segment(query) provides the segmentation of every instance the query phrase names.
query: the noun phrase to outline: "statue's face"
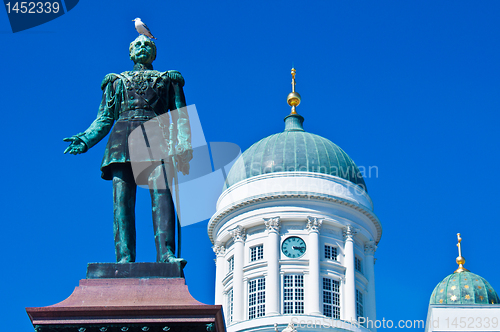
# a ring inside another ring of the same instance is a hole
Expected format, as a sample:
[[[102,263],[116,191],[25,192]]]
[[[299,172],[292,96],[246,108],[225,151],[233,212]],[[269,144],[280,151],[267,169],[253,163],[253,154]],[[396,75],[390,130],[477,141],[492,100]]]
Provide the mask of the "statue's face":
[[[147,38],[138,38],[131,43],[130,52],[130,56],[131,60],[135,63],[147,64],[151,64],[154,60],[156,56],[156,48],[153,42]]]

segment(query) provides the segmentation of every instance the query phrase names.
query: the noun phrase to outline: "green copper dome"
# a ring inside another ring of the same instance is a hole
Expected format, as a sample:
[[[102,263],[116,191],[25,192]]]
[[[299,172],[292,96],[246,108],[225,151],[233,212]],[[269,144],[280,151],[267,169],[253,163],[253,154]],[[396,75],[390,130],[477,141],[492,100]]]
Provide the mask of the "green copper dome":
[[[306,172],[321,173],[336,176],[349,181],[359,186],[366,191],[366,186],[361,173],[352,159],[339,147],[328,139],[311,133],[305,132],[302,126],[304,118],[296,113],[285,117],[285,131],[267,137],[255,143],[242,154],[232,167],[226,180],[225,189],[243,180],[266,173],[283,172]]]
[[[500,300],[497,294],[490,284],[483,278],[471,272],[455,272],[442,280],[435,288],[430,299],[430,304],[499,304]]]

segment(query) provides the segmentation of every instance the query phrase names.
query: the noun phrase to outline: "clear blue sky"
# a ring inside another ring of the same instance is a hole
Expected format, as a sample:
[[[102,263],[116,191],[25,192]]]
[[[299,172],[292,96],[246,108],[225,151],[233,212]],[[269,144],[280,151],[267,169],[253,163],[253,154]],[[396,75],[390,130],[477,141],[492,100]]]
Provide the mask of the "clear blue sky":
[[[85,276],[87,262],[113,262],[111,183],[100,179],[99,167],[105,146],[104,141],[81,156],[62,155],[66,145],[61,139],[85,130],[95,117],[101,97],[100,82],[107,73],[129,70],[128,45],[137,36],[131,20],[141,16],[157,38],[158,56],[154,65],[157,70],[178,69],[186,79],[185,91],[188,104],[196,104],[207,141],[234,142],[244,149],[263,137],[283,130],[283,117],[290,113],[285,99],[290,90],[290,69],[293,62],[297,70],[297,90],[303,96],[298,112],[305,117],[305,130],[327,137],[345,150],[360,167],[378,166],[378,175],[366,179],[368,190],[384,229],[376,256],[377,310],[379,319],[425,319],[429,297],[436,283],[456,269],[456,232],[462,232],[466,268],[484,277],[500,292],[500,266],[496,263],[500,230],[498,212],[500,179],[498,175],[499,154],[500,58],[500,2],[496,1],[256,1],[104,1],[82,0],[73,10],[52,22],[12,35],[5,11],[0,14],[0,35],[2,39],[2,106],[4,123],[0,141],[3,189],[1,213],[2,272],[0,278],[4,330],[32,330],[24,306],[47,306],[65,299]],[[215,259],[206,234],[206,220],[184,229],[184,256],[189,262],[185,271],[191,293],[202,302],[213,303]],[[138,262],[155,260],[148,192],[142,189],[138,198]]]

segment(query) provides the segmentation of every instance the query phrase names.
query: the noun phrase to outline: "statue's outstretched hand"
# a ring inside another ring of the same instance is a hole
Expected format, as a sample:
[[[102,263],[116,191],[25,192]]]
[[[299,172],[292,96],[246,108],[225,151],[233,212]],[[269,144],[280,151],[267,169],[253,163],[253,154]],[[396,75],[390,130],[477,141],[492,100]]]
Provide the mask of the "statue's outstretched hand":
[[[73,136],[68,138],[64,138],[63,141],[67,142],[71,142],[69,146],[65,149],[64,154],[68,153],[76,155],[79,154],[86,152],[87,148],[86,144],[79,138],[77,136]]]
[[[190,167],[189,162],[193,157],[193,151],[191,147],[183,146],[184,145],[180,145],[176,147],[176,159],[177,167],[178,171],[181,171],[184,175],[188,175],[189,173]]]

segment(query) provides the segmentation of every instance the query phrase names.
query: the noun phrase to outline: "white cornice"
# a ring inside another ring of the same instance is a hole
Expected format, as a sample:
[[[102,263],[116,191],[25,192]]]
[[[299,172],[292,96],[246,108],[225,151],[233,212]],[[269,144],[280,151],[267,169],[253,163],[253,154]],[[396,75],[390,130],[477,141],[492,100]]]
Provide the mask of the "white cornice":
[[[305,200],[309,201],[313,200],[334,203],[349,207],[363,214],[372,221],[377,231],[375,242],[377,245],[380,240],[382,233],[382,227],[378,218],[374,213],[363,206],[363,205],[354,203],[346,199],[323,194],[315,194],[299,192],[290,192],[286,193],[280,192],[275,193],[270,193],[263,195],[253,196],[236,202],[215,213],[210,220],[208,224],[208,234],[212,243],[214,243],[213,232],[217,224],[231,214],[242,208],[248,207],[250,205],[278,199],[283,200]]]
[[[243,272],[247,272],[253,270],[258,270],[256,269],[267,267],[267,261],[262,260],[262,261],[253,262],[243,267]]]
[[[320,265],[323,270],[328,272],[329,271],[335,272],[341,274],[341,275],[345,274],[345,266],[341,265],[340,262],[334,261],[336,262],[325,261],[321,260],[323,261],[320,261]]]

